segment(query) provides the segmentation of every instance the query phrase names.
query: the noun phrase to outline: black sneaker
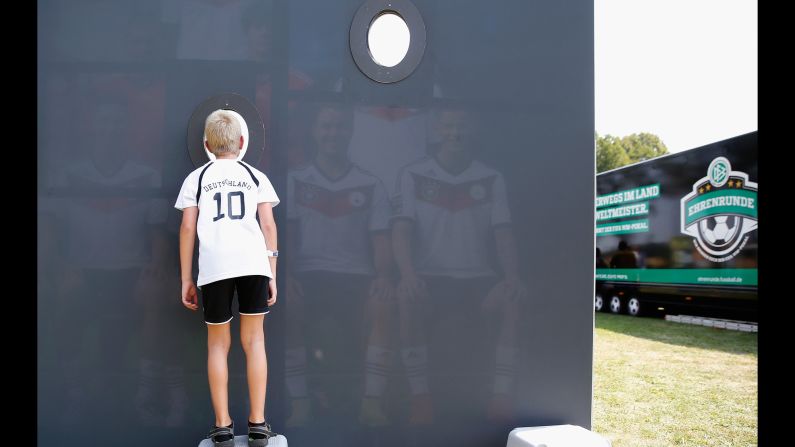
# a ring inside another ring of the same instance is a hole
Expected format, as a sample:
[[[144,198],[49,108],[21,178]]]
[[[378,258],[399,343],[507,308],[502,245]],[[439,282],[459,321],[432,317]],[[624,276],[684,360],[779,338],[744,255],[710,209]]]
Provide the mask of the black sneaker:
[[[268,445],[268,439],[279,435],[272,431],[270,425],[265,422],[256,424],[249,422],[248,425],[248,445],[251,447],[264,447]]]
[[[212,440],[214,447],[234,447],[234,423],[233,423],[226,427],[221,427],[213,426],[213,429],[208,433],[207,438]]]

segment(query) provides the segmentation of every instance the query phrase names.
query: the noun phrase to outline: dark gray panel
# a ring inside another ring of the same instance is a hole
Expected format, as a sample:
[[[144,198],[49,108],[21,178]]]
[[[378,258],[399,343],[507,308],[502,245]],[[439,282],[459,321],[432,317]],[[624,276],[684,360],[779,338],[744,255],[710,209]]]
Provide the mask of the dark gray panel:
[[[427,48],[414,74],[395,84],[378,84],[358,71],[348,47],[350,24],[360,2],[209,0],[115,2],[43,0],[39,2],[39,310],[39,406],[40,444],[84,445],[88,433],[92,444],[137,445],[156,438],[156,445],[195,445],[213,419],[206,379],[206,336],[201,317],[184,309],[179,301],[177,234],[181,214],[172,207],[183,179],[194,168],[184,144],[188,121],[195,108],[213,94],[235,92],[254,103],[265,124],[265,149],[256,166],[269,176],[283,202],[275,210],[280,233],[279,302],[266,320],[269,362],[268,420],[295,445],[502,445],[514,426],[569,423],[590,427],[593,308],[593,5],[589,2],[533,2],[415,1],[427,29]],[[241,428],[248,413],[243,350],[235,343],[230,356],[230,411]],[[385,279],[373,283],[379,269]]]

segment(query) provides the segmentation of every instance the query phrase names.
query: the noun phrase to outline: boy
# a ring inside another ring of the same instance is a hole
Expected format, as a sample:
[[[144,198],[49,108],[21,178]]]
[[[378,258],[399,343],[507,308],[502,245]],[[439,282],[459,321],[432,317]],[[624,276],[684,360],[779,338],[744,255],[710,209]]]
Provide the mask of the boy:
[[[276,436],[265,421],[264,415],[267,379],[267,363],[263,330],[264,316],[277,299],[276,280],[277,232],[272,209],[280,202],[269,180],[262,172],[237,159],[244,142],[239,123],[234,115],[224,110],[216,110],[207,117],[205,125],[205,147],[217,157],[191,173],[184,182],[175,206],[184,212],[180,232],[180,258],[183,305],[194,311],[198,310],[197,291],[192,276],[192,261],[195,236],[199,237],[199,274],[197,284],[203,293],[203,311],[208,330],[208,376],[216,423],[208,435],[215,446],[232,447],[234,443],[233,422],[228,412],[227,371],[227,357],[231,341],[230,330],[232,299],[237,288],[241,318],[241,341],[247,360],[247,375],[251,408],[248,423],[249,446],[266,446],[270,437]]]

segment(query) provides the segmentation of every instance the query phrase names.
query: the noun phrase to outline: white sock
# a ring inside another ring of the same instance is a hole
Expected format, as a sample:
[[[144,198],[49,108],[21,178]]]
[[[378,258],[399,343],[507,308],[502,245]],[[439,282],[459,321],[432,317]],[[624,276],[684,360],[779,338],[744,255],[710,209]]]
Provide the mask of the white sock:
[[[159,362],[155,362],[148,359],[142,359],[140,363],[140,374],[138,378],[138,389],[139,395],[144,395],[148,398],[153,398],[158,378],[163,375],[163,367]]]
[[[289,393],[293,399],[307,397],[306,368],[307,361],[306,354],[306,350],[305,347],[286,349],[286,357],[285,366],[286,382]]]
[[[494,388],[494,394],[510,394],[515,380],[516,367],[515,369],[517,349],[512,347],[507,347],[498,345],[496,351],[495,375]]]
[[[419,346],[417,347],[403,348],[402,355],[409,381],[411,393],[413,395],[425,394],[429,392],[428,386],[427,363],[427,346]]]
[[[184,368],[181,366],[171,366],[165,368],[165,375],[171,406],[174,411],[184,411],[187,407],[187,395],[184,378]]]
[[[379,397],[383,395],[392,362],[392,351],[376,346],[368,346],[366,351],[365,370],[365,397]]]

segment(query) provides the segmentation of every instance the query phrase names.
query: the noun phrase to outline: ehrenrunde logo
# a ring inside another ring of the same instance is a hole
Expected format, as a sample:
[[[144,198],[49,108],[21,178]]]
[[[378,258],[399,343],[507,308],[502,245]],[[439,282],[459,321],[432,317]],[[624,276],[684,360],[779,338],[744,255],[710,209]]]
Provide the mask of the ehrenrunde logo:
[[[693,186],[693,191],[681,199],[681,232],[693,237],[695,246],[704,257],[714,262],[722,262],[732,259],[742,250],[749,238],[748,234],[757,229],[757,183],[749,181],[747,174],[739,171],[732,171],[729,160],[724,157],[717,157],[710,164],[706,176],[698,180]]]

